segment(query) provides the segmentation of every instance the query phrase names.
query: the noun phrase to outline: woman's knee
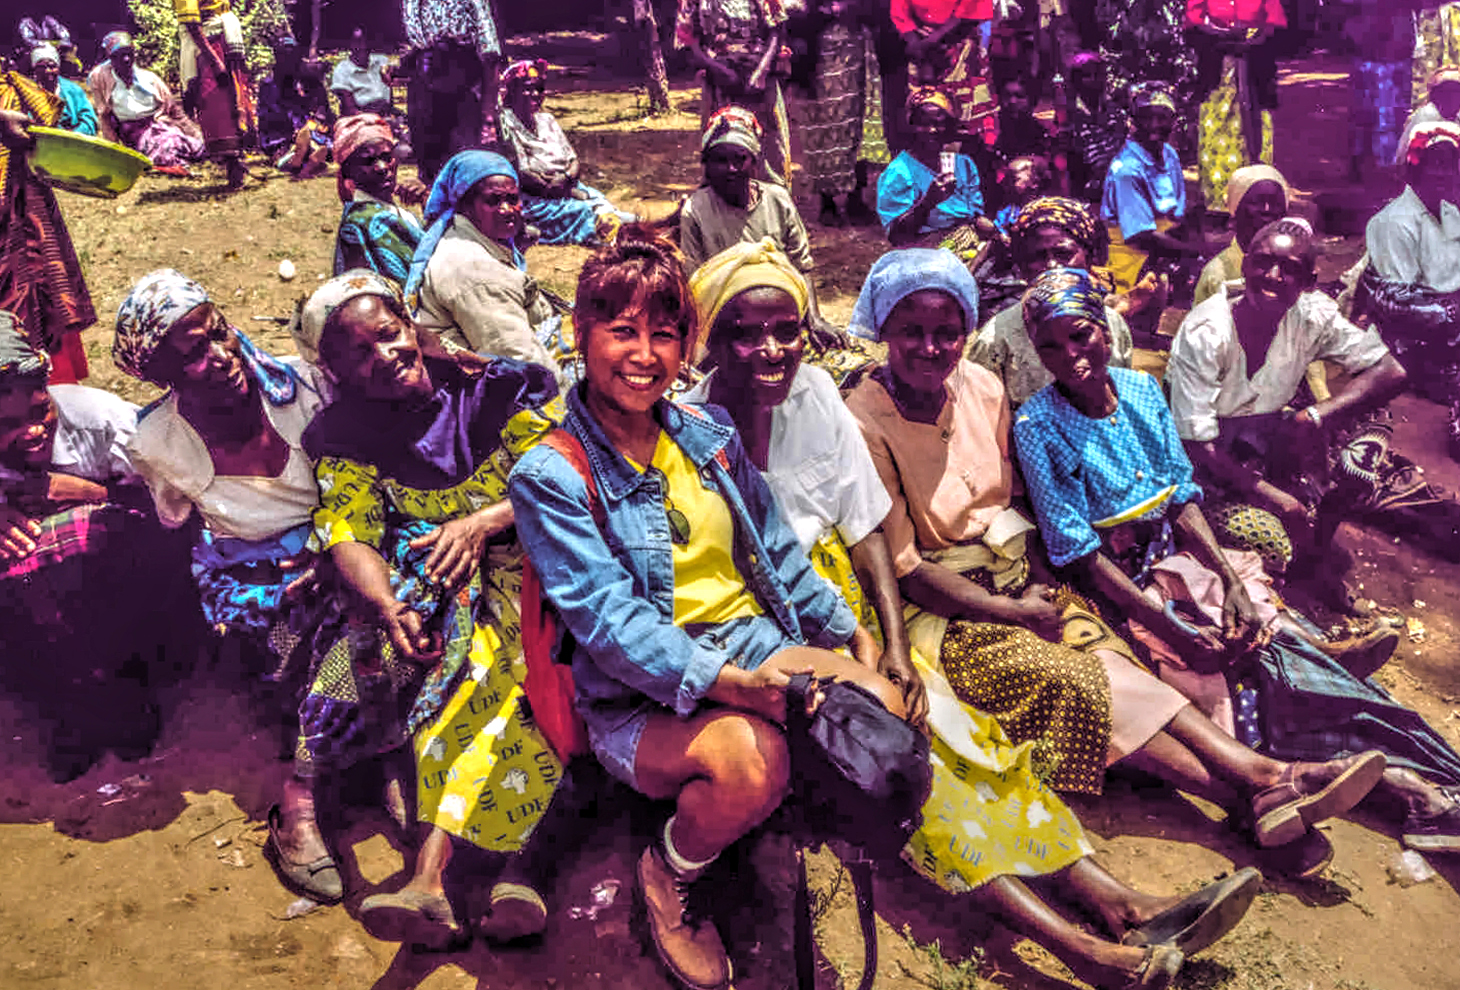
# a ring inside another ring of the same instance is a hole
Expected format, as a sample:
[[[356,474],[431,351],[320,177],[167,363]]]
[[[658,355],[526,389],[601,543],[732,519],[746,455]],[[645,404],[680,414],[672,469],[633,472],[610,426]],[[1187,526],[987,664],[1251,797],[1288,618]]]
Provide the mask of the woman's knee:
[[[705,770],[712,783],[725,790],[727,799],[753,803],[768,810],[779,805],[788,792],[790,779],[790,757],[783,731],[772,723],[753,715],[738,713],[718,718],[696,743],[704,754]]]

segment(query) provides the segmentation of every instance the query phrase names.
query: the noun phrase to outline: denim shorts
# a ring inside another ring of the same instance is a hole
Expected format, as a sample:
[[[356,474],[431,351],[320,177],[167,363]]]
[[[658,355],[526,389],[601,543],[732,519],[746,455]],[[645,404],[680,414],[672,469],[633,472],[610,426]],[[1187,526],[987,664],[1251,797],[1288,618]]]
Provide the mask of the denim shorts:
[[[645,699],[631,706],[595,706],[582,712],[592,748],[604,767],[617,779],[640,791],[634,770],[638,745],[650,716],[656,713],[672,714],[672,710],[651,700]],[[777,652],[796,645],[770,616],[759,615],[735,619],[726,623],[686,630],[703,647],[724,652],[740,669],[753,670]],[[714,703],[702,702],[701,711]]]

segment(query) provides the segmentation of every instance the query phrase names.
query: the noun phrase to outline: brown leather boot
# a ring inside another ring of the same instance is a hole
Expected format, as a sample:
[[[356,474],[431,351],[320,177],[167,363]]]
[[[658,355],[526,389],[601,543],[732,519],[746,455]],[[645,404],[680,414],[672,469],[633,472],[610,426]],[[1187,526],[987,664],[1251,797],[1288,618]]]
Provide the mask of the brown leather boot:
[[[645,850],[637,866],[638,883],[646,904],[650,932],[661,961],[676,979],[691,990],[722,990],[730,985],[732,974],[731,965],[719,933],[711,922],[693,917],[687,905],[688,888],[696,877],[679,874],[668,863],[655,842]]]

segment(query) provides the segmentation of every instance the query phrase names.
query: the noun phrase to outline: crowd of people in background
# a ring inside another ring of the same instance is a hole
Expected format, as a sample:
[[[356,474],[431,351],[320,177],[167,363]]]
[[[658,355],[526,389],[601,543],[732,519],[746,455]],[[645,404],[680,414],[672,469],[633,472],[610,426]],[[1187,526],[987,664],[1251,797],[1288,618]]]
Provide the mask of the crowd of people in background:
[[[798,673],[850,682],[931,739],[931,791],[903,858],[946,893],[971,896],[1096,986],[1160,988],[1242,918],[1262,879],[1252,868],[1179,899],[1144,894],[1103,871],[1063,793],[1100,794],[1113,767],[1134,768],[1217,804],[1274,871],[1311,877],[1333,854],[1317,824],[1369,800],[1411,850],[1460,853],[1460,753],[1372,679],[1400,636],[1353,602],[1333,536],[1340,520],[1390,526],[1453,554],[1460,508],[1393,447],[1384,406],[1406,388],[1440,404],[1460,456],[1460,45],[1445,45],[1452,22],[1354,4],[1372,39],[1436,41],[1422,86],[1367,48],[1354,70],[1354,167],[1397,178],[1404,190],[1368,221],[1365,255],[1337,300],[1318,287],[1318,240],[1272,156],[1282,0],[1071,5],[959,0],[680,1],[672,36],[700,79],[699,185],[664,217],[638,217],[584,182],[579,154],[546,102],[555,69],[539,58],[509,60],[486,0],[404,0],[408,54],[397,60],[358,29],[332,70],[282,40],[265,79],[246,71],[240,21],[227,0],[177,0],[179,65],[144,67],[131,33],[107,32],[91,69],[56,19],[26,20],[0,86],[0,616],[25,688],[49,720],[52,776],[73,780],[105,752],[145,754],[158,733],[154,671],[223,636],[288,707],[293,755],[268,818],[268,854],[284,886],[323,904],[347,894],[319,809],[327,781],[365,761],[384,766],[382,808],[418,844],[408,885],[361,902],[359,920],[376,936],[437,949],[538,936],[547,924],[556,844],[575,827],[573,768],[591,760],[617,785],[673,806],[636,865],[650,935],[667,970],[687,988],[721,990],[734,976],[722,937],[688,894],[724,850],[772,817],[793,789],[786,687]],[[56,197],[24,161],[36,125],[122,142],[179,177],[211,158],[238,190],[256,150],[299,180],[337,170],[334,275],[303,300],[290,325],[298,356],[275,356],[250,340],[206,286],[171,268],[139,277],[111,322],[114,365],[164,393],[144,409],[90,387],[79,333],[99,321]],[[811,238],[799,201],[826,227],[856,225],[883,245],[844,328],[819,303]],[[564,644],[582,750],[547,735],[531,701],[529,655]],[[571,301],[539,286],[525,258],[537,243],[590,247]],[[447,892],[463,844],[505,854],[503,871],[465,901]],[[1343,635],[1325,633],[1278,589],[1301,586],[1352,620]],[[54,711],[104,696],[107,719],[72,720]],[[1092,935],[1053,906],[1061,896],[1101,922]],[[543,645],[544,608],[572,635]],[[936,829],[952,820],[978,841],[949,844]]]

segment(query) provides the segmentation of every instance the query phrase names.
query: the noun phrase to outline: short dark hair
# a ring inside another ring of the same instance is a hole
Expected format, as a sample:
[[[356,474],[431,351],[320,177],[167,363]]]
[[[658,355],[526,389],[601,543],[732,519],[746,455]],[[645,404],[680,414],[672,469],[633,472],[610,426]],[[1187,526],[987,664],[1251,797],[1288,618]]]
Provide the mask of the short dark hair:
[[[683,340],[693,339],[697,329],[697,317],[681,254],[675,246],[647,224],[631,224],[623,226],[613,243],[601,249],[585,263],[580,273],[575,302],[575,323],[579,329],[613,320],[638,301],[650,318],[675,326]]]

